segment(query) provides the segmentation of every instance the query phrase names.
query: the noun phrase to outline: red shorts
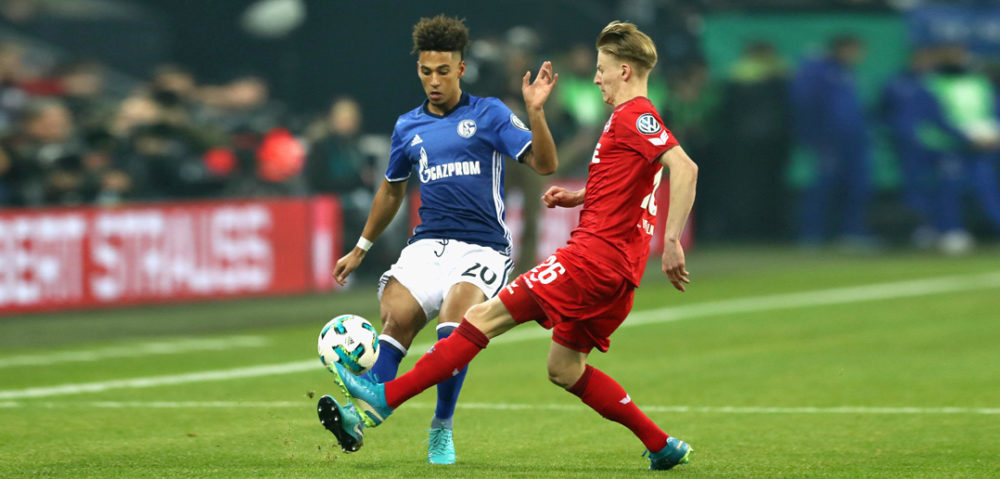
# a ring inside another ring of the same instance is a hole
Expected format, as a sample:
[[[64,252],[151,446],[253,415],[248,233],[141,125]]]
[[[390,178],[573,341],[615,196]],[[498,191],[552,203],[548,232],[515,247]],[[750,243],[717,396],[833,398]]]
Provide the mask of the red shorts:
[[[517,323],[536,321],[545,328],[553,330],[553,340],[568,348],[585,353],[594,348],[606,353],[610,343],[609,337],[624,320],[632,308],[635,287],[619,275],[564,248],[528,272],[521,275],[501,290],[498,296]]]

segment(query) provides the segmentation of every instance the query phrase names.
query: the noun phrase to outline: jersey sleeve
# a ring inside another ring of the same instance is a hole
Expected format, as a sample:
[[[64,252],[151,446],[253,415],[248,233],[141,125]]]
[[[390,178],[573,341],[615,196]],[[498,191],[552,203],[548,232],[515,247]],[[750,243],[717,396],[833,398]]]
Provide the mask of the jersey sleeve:
[[[398,121],[391,136],[390,156],[385,176],[386,180],[392,183],[406,181],[409,177],[412,167],[408,159],[405,154],[405,140],[400,131],[400,126]]]
[[[495,135],[493,141],[494,149],[522,163],[526,153],[530,150],[532,139],[532,133],[525,123],[519,118],[504,104],[498,99],[490,98],[490,117]]]
[[[656,111],[651,109],[643,109],[620,116],[615,127],[616,138],[629,148],[637,152],[642,158],[651,163],[657,160],[661,154],[679,144],[671,132],[666,128]]]

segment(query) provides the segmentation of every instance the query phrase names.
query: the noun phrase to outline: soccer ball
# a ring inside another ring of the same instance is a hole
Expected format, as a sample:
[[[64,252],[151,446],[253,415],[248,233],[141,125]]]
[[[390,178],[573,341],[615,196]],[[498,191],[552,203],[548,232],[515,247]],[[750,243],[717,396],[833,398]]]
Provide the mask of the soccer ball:
[[[346,314],[335,317],[322,328],[318,338],[318,351],[320,360],[327,368],[331,368],[334,362],[338,362],[355,374],[362,374],[371,368],[375,363],[378,357],[378,335],[372,324],[363,317],[350,314]]]

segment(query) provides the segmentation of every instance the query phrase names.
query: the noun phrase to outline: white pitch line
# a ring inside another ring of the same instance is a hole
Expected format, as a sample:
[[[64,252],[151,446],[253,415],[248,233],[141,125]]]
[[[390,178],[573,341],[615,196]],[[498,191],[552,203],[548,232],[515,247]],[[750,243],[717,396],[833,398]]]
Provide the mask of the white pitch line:
[[[642,311],[631,314],[624,325],[634,326],[644,324],[666,322],[674,320],[728,314],[743,314],[755,312],[854,303],[877,300],[894,299],[985,289],[1000,287],[1000,271],[981,274],[954,276],[836,288],[796,293],[777,294],[743,298]]]
[[[927,279],[892,282],[792,293],[740,298],[674,307],[667,307],[635,312],[622,324],[622,328],[727,314],[731,315],[765,311],[852,303],[996,288],[1000,288],[1000,271],[979,274],[949,276]],[[315,360],[172,375],[53,386],[0,391],[0,400],[50,396],[131,388],[137,388],[293,373],[316,370],[321,367]],[[490,344],[503,344],[550,337],[550,332],[539,327],[513,331],[493,340]],[[411,346],[411,351],[423,351],[430,348],[431,343]]]
[[[136,345],[106,347],[97,349],[55,352],[51,353],[14,356],[0,358],[0,368],[46,365],[94,361],[113,358],[140,357],[144,356],[177,354],[196,351],[220,351],[238,348],[260,347],[269,343],[266,338],[258,336],[236,336],[223,338],[191,338],[144,343]]]
[[[649,412],[728,414],[854,414],[877,415],[1000,415],[1000,408],[972,407],[873,407],[869,406],[799,407],[729,406],[676,406],[646,405],[641,408]],[[314,407],[311,402],[292,401],[92,401],[88,402],[0,402],[0,408],[56,408],[65,409],[78,408],[111,409],[251,409],[306,408]],[[577,404],[487,403],[466,403],[457,404],[459,409],[517,411],[526,410],[552,410],[578,412],[592,411],[583,405]],[[432,408],[435,404],[428,402],[407,403],[410,408]]]
[[[24,389],[0,391],[0,399],[11,399],[37,397],[43,397],[90,392],[99,392],[116,389],[142,388],[166,385],[213,381],[249,377],[256,377],[315,370],[319,367],[318,360],[311,360],[286,363],[182,374],[97,382],[68,384],[46,387],[36,387]]]
[[[644,405],[640,408],[648,412],[701,413],[764,414],[962,414],[995,415],[1000,414],[1000,408],[940,407],[876,407],[854,406],[822,407],[766,407],[744,406],[668,406]],[[493,410],[571,410],[590,411],[590,408],[573,404],[515,404],[493,403],[459,403],[457,407],[468,409]],[[432,407],[432,403],[426,403],[426,407]]]

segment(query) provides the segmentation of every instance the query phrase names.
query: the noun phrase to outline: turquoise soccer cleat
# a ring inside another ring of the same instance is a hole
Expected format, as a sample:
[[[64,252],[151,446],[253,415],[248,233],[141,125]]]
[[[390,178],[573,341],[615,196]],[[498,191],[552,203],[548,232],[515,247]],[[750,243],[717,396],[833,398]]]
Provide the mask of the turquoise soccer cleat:
[[[341,406],[335,399],[328,395],[323,395],[318,402],[318,413],[319,419],[326,429],[335,435],[344,452],[349,453],[359,450],[363,444],[363,431],[364,425],[360,416],[354,406],[349,403],[345,406]]]
[[[456,457],[453,439],[453,434],[452,430],[444,427],[433,428],[429,432],[428,462],[432,464],[454,464],[456,461]]]
[[[669,437],[666,445],[661,451],[649,453],[650,466],[649,470],[667,470],[681,464],[688,464],[690,461],[690,456],[694,451],[687,443],[678,439],[673,437]]]
[[[375,427],[382,423],[393,411],[387,404],[384,389],[384,384],[374,382],[367,378],[355,375],[338,362],[334,362],[330,367],[330,371],[334,373],[335,381],[341,388],[345,395],[349,397],[357,408],[365,425],[369,427]]]

